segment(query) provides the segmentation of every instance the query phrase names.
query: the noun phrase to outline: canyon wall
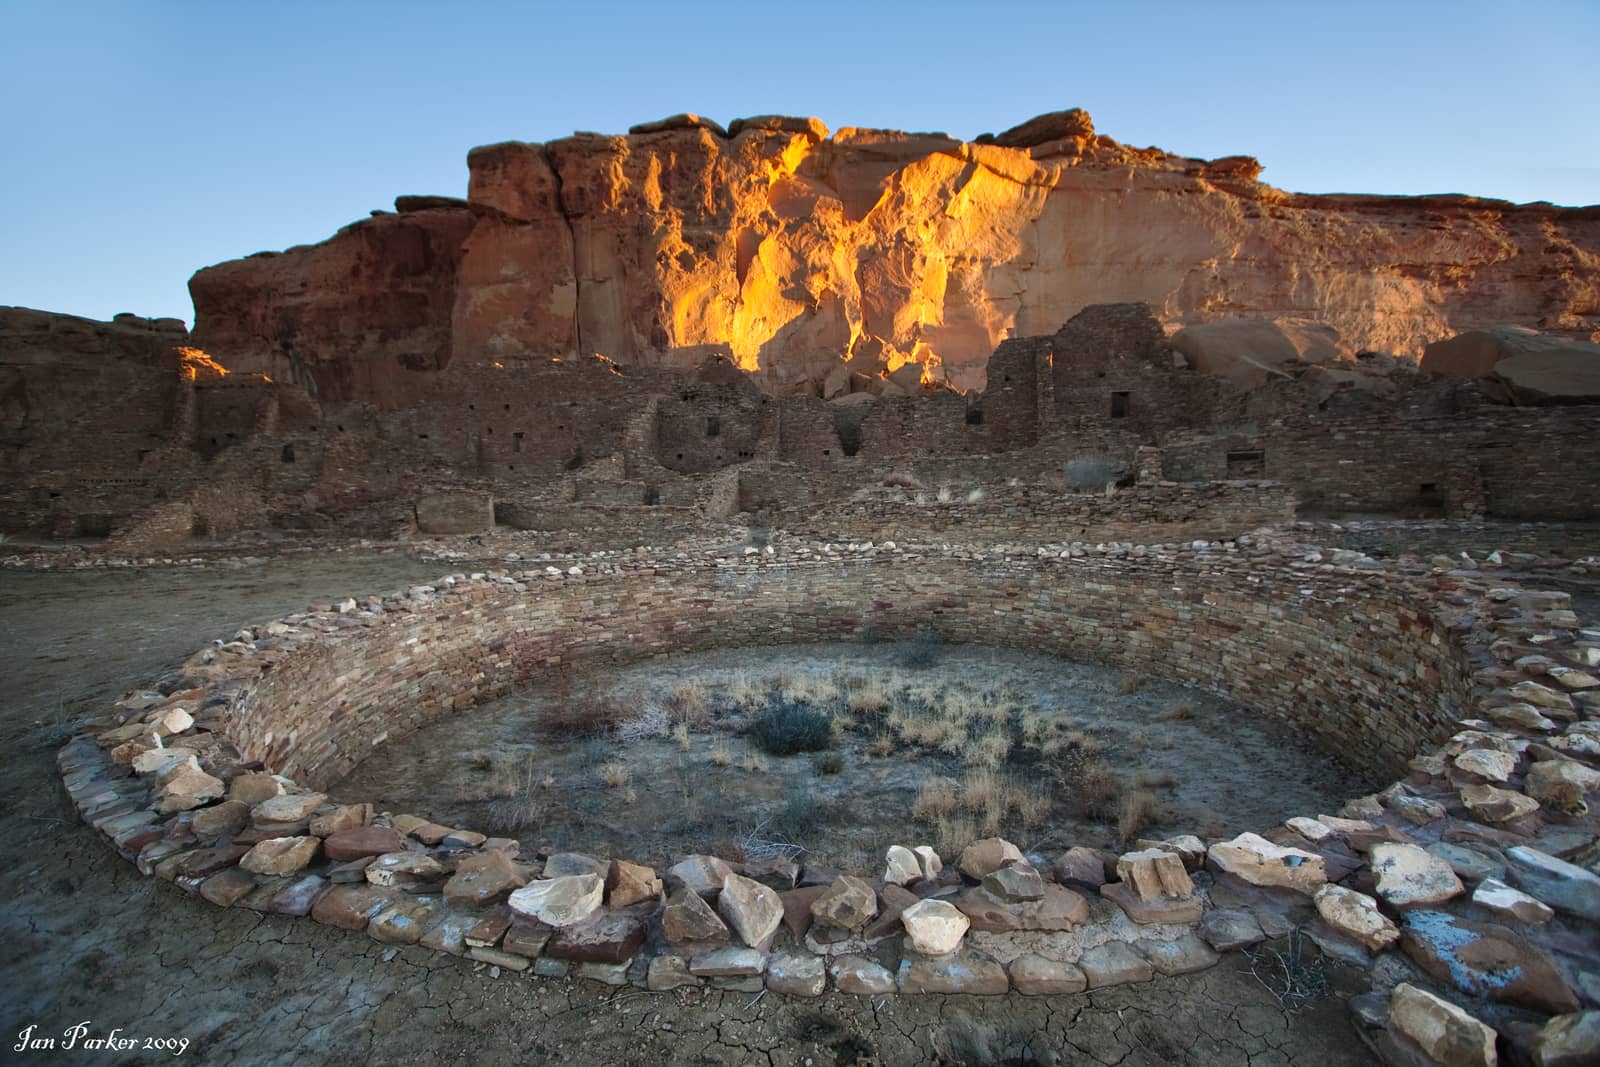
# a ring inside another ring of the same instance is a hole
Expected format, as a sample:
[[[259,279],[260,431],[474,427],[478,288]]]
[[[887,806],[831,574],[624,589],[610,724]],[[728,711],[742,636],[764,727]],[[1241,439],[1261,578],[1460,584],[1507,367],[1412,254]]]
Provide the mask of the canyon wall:
[[[628,136],[579,135],[546,144],[502,143],[471,151],[469,198],[408,197],[318,244],[204,268],[191,279],[198,343],[229,367],[298,382],[327,399],[403,404],[425,397],[432,376],[452,363],[599,352],[622,364],[688,367],[724,354],[772,391],[851,392],[853,382],[918,363],[902,386],[943,379],[964,390],[983,386],[987,357],[1006,336],[1049,334],[1087,304],[1146,301],[1168,329],[1238,316],[1308,317],[1336,327],[1347,346],[1418,359],[1425,345],[1466,329],[1514,323],[1585,340],[1600,334],[1600,209],[1523,205],[1458,196],[1397,197],[1287,194],[1257,181],[1261,167],[1247,156],[1205,161],[1127,147],[1096,133],[1087,114],[1069,110],[969,144],[940,134],[826,128],[814,119],[759,117],[723,127],[692,115],[634,127]]]

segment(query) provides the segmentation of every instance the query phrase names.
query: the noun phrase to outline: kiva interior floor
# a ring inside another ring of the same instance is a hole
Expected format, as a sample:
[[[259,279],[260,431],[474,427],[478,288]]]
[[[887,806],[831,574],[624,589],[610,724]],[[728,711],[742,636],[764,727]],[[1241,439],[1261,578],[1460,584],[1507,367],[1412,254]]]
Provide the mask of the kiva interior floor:
[[[1330,810],[1379,784],[1379,777],[1340,765],[1301,734],[1213,695],[1088,664],[993,647],[883,643],[733,649],[667,658],[533,688],[382,745],[331,793],[540,846],[657,864],[696,850],[731,856],[787,850],[812,863],[871,873],[889,844],[934,843],[944,852],[996,831],[1027,847],[1048,851],[1076,844],[1115,848],[1141,838],[1194,832],[1209,840],[1268,827],[1287,816]],[[824,740],[794,754],[774,754],[796,728],[803,735],[812,710],[829,723]],[[763,746],[751,727],[781,708],[780,744]]]

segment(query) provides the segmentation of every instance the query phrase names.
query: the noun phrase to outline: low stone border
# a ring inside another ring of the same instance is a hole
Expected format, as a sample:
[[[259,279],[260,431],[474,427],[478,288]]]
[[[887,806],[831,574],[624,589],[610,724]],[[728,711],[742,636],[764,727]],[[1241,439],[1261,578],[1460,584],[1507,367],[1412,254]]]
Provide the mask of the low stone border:
[[[1485,572],[1372,560],[1357,553],[1243,539],[1239,544],[918,550],[804,543],[719,559],[663,550],[519,571],[455,576],[389,596],[347,600],[242,631],[191,657],[176,688],[129,694],[57,757],[79,813],[140,868],[218,904],[293,915],[477,960],[496,969],[666,989],[689,985],[786,993],[1065,993],[1204,968],[1224,953],[1294,932],[1339,958],[1372,966],[1376,990],[1353,1003],[1366,1036],[1387,1056],[1418,1048],[1441,1062],[1491,1062],[1495,1036],[1551,1058],[1566,1047],[1594,1051],[1600,996],[1600,850],[1586,797],[1600,782],[1600,630],[1581,628],[1565,594],[1496,586]],[[1259,712],[1292,720],[1360,758],[1386,761],[1405,777],[1381,793],[1230,841],[1140,841],[1122,856],[1076,847],[1054,857],[1027,855],[999,838],[974,843],[948,868],[930,848],[891,848],[876,881],[777,860],[745,864],[697,854],[666,869],[543,850],[363,804],[332,804],[321,791],[384,739],[497,697],[558,664],[612,662],[730,643],[765,644],[901,632],[932,624],[951,639],[1021,645],[1147,671],[1228,694]]]

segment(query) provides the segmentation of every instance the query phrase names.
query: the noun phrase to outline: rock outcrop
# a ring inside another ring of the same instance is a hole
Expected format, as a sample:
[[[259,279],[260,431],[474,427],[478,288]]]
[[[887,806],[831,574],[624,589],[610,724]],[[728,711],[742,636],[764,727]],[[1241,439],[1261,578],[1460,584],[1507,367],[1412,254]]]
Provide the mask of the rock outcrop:
[[[1421,364],[1422,370],[1444,376],[1480,379],[1510,402],[1521,405],[1554,404],[1584,404],[1600,402],[1600,345],[1512,326],[1502,326],[1489,329],[1474,330],[1426,346]]]
[[[1128,147],[1098,133],[1081,110],[1050,114],[970,144],[946,135],[845,128],[830,135],[817,120],[762,116],[721,126],[692,115],[636,126],[626,137],[583,134],[545,144],[505,143],[472,150],[468,200],[411,196],[319,244],[208,267],[192,278],[197,342],[230,367],[304,384],[326,399],[395,403],[450,363],[599,352],[623,364],[697,366],[712,354],[726,355],[773,390],[814,389],[833,371],[887,374],[913,362],[921,379],[981,387],[988,356],[1006,336],[1047,334],[1088,304],[1148,301],[1168,329],[1240,316],[1323,321],[1350,347],[1417,358],[1424,345],[1461,330],[1511,322],[1585,340],[1600,331],[1600,209],[1511,204],[1461,196],[1391,197],[1287,194],[1257,181],[1261,166],[1247,156],[1206,161]]]

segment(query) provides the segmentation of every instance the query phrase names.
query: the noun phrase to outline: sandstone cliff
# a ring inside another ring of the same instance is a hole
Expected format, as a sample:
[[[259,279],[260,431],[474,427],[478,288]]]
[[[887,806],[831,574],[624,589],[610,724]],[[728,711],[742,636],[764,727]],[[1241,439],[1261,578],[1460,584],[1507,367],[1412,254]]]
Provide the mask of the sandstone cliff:
[[[874,374],[918,362],[923,378],[978,388],[990,353],[1006,335],[1048,334],[1090,303],[1147,301],[1169,329],[1239,316],[1314,319],[1335,327],[1346,347],[1418,358],[1426,344],[1467,329],[1510,322],[1585,340],[1600,334],[1600,208],[1565,209],[1452,196],[1410,197],[1287,194],[1257,181],[1261,167],[1247,156],[1205,161],[1127,147],[1096,133],[1086,113],[1068,110],[968,144],[943,135],[843,128],[832,135],[816,120],[762,116],[723,127],[692,115],[636,127],[626,137],[583,134],[547,144],[503,143],[473,150],[467,201],[409,197],[319,244],[202,269],[192,280],[197,342],[231,367],[299,381],[328,398],[397,403],[424,395],[432,372],[451,363],[599,351],[623,364],[695,366],[713,352],[728,355],[773,390],[848,390],[853,371]]]

